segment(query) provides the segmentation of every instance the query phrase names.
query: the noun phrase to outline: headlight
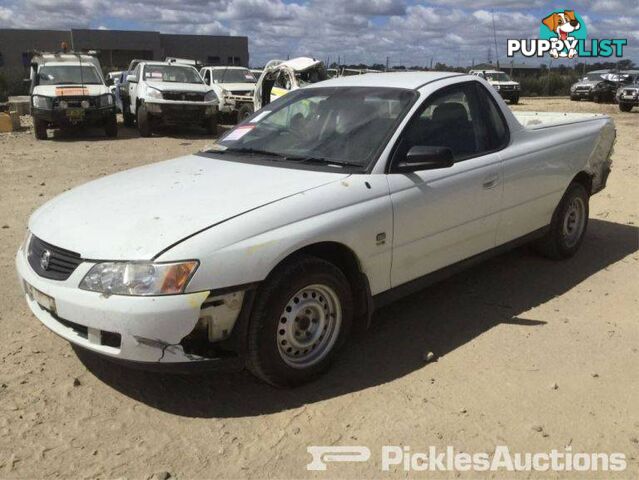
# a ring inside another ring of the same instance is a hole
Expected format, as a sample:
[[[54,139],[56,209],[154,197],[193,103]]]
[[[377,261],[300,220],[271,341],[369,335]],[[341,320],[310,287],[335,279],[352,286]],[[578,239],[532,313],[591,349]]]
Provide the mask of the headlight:
[[[500,86],[498,85],[494,85],[494,88],[498,91],[500,90]]]
[[[152,88],[148,88],[147,93],[147,98],[152,99],[163,99],[163,95],[162,94],[159,90]]]
[[[207,92],[205,96],[204,95],[204,100],[205,102],[209,102],[218,101],[218,99],[217,95],[215,91],[211,90],[212,91]]]
[[[576,90],[577,85],[576,84],[573,84],[572,86],[571,84],[570,91],[573,92]]]
[[[98,105],[101,107],[108,107],[113,105],[114,103],[113,95],[111,94],[105,94],[98,97]]]
[[[198,265],[197,260],[178,263],[121,262],[105,262],[94,265],[81,282],[79,287],[84,290],[93,291],[113,295],[149,296],[179,294],[183,292]]]
[[[516,90],[520,90],[520,84],[516,84],[515,86],[514,84],[514,89]]]
[[[52,109],[52,105],[53,101],[52,97],[48,97],[37,95],[33,95],[32,98],[32,104],[34,108],[42,109],[46,109],[48,110]]]

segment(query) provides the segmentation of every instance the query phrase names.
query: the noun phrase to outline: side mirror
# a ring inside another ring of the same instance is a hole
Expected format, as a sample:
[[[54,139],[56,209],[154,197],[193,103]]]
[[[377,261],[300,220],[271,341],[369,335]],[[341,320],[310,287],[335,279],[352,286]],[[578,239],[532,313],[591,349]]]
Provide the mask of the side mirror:
[[[133,75],[130,74],[126,76],[126,81],[132,83],[137,83],[137,77],[134,75]]]
[[[393,171],[397,173],[410,173],[420,171],[452,167],[454,164],[454,157],[451,149],[447,147],[431,146],[413,146],[409,151],[404,159],[395,165]]]

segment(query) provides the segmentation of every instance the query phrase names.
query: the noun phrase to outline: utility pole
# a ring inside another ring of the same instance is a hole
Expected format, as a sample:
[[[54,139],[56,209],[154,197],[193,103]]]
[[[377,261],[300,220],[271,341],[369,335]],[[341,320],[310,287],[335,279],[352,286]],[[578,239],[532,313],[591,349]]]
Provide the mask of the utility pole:
[[[494,39],[495,51],[495,55],[497,68],[499,71],[499,58],[497,44],[496,31],[494,14],[494,10],[492,10],[492,19],[493,31]]]
[[[386,59],[386,71],[389,71],[389,56],[387,56]]]

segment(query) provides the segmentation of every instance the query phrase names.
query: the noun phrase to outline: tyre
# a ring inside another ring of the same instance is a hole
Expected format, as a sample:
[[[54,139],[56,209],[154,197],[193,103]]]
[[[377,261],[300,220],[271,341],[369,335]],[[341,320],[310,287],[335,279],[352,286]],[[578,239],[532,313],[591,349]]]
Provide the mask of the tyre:
[[[251,115],[253,114],[253,106],[247,103],[248,104],[243,104],[239,109],[237,115],[237,123],[241,123],[242,122]]]
[[[218,114],[216,114],[211,117],[205,120],[205,128],[208,134],[213,135],[217,135],[218,122],[217,115]]]
[[[151,137],[152,133],[149,116],[146,108],[144,104],[140,104],[137,109],[137,124],[139,132],[141,137]]]
[[[602,103],[602,98],[599,94],[595,94],[593,97],[593,101],[596,103]]]
[[[124,125],[127,127],[131,128],[133,127],[135,122],[135,118],[133,114],[130,111],[130,107],[124,105],[123,110],[123,117]]]
[[[40,119],[34,118],[33,121],[35,138],[39,140],[45,140],[48,138],[47,133],[47,122]]]
[[[519,96],[514,96],[516,97],[512,97],[510,101],[511,104],[515,104],[515,105],[519,103]]]
[[[633,104],[629,103],[619,103],[619,107],[620,111],[625,112],[629,112],[632,110],[633,106]]]
[[[578,250],[584,238],[587,229],[589,210],[589,195],[583,185],[573,182],[566,191],[553,215],[548,233],[535,244],[536,249],[543,255],[549,258],[558,260],[572,257]]]
[[[579,98],[574,96],[570,96],[570,100],[573,101],[578,101],[579,99]]]
[[[337,351],[347,338],[351,327],[354,308],[350,285],[343,272],[331,263],[312,256],[301,256],[290,262],[277,267],[259,288],[249,320],[247,351],[247,367],[254,375],[275,386],[294,386],[310,381],[328,369]]]
[[[117,137],[118,132],[117,119],[116,115],[114,114],[108,118],[105,122],[105,123],[104,127],[106,136],[110,138],[114,138]]]

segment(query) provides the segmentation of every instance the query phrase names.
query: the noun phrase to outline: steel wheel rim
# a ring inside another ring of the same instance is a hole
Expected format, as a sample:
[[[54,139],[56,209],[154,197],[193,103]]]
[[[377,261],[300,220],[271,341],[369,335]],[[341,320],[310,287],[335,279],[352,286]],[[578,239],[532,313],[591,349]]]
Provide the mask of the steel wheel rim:
[[[289,299],[280,316],[276,335],[277,339],[278,350],[282,359],[288,366],[301,369],[311,367],[322,361],[332,349],[339,335],[342,322],[342,310],[338,295],[332,288],[322,284],[314,284],[303,288],[297,292]]]
[[[563,223],[563,227],[562,231],[565,243],[568,248],[573,247],[579,240],[583,232],[585,225],[585,204],[581,198],[576,197],[571,200],[564,216]]]

